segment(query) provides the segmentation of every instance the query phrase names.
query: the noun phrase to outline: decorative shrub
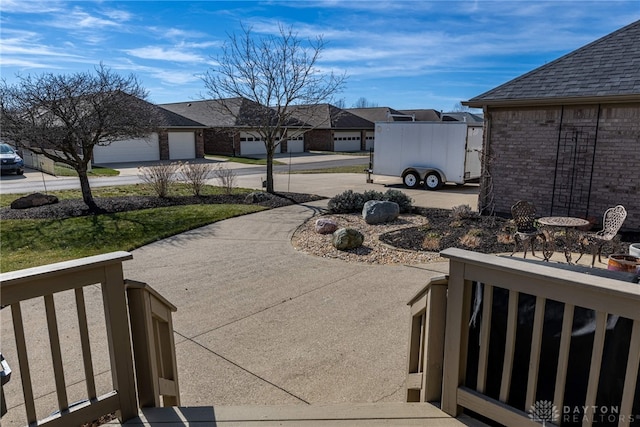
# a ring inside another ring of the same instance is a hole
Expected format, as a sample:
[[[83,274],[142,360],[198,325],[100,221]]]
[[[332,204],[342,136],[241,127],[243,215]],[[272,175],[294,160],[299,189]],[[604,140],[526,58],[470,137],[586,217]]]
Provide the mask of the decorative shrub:
[[[476,219],[480,217],[479,213],[471,209],[470,205],[460,205],[452,208],[451,211],[451,217],[455,220],[459,221],[465,219]]]
[[[207,180],[213,176],[213,165],[206,163],[191,163],[187,162],[182,167],[182,174],[184,179],[194,195],[199,197],[205,185]]]
[[[409,196],[402,192],[398,190],[394,190],[390,189],[385,192],[381,200],[394,202],[399,205],[399,209],[401,213],[407,213],[411,212],[412,208],[412,204],[413,200]]]
[[[344,192],[335,196],[329,200],[328,208],[331,213],[350,213],[362,211],[365,203],[370,200],[389,201],[397,203],[401,213],[411,212],[412,206],[412,200],[410,197],[398,190],[388,190],[384,193],[373,190],[368,190],[363,193],[357,193],[350,190]]]
[[[138,175],[144,183],[149,184],[158,197],[167,198],[171,186],[177,179],[176,173],[181,163],[166,163],[164,164],[159,164],[152,166],[138,167]]]
[[[328,203],[328,208],[331,213],[348,213],[361,211],[365,202],[362,194],[353,192],[352,190],[348,190],[331,198]]]
[[[385,200],[384,198],[383,200],[384,194],[383,193],[375,190],[368,190],[363,193],[363,206],[368,201],[372,200],[381,201]]]

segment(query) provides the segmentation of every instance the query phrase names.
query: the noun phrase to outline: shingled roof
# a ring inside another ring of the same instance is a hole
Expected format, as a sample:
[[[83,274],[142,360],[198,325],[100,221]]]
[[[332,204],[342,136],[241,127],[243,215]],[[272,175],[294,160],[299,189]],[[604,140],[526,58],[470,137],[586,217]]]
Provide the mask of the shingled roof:
[[[259,126],[261,120],[267,117],[267,115],[276,115],[273,110],[244,98],[231,98],[220,100],[204,100],[165,104],[159,106],[176,114],[198,122],[210,127],[239,127],[243,128]]]
[[[640,21],[636,21],[579,49],[463,103],[472,107],[481,107],[487,105],[533,104],[579,102],[630,101],[640,101]]]
[[[207,126],[199,122],[195,121],[159,106],[157,106],[160,113],[164,118],[166,127],[171,128],[183,127],[190,128],[203,128]]]
[[[367,108],[354,108],[346,109],[347,112],[354,114],[371,122],[407,121],[412,121],[413,118],[397,110],[387,107],[369,107]]]
[[[292,115],[301,121],[307,123],[315,128],[322,129],[374,129],[374,123],[359,116],[337,107],[330,104],[319,104],[317,105],[302,105],[292,106]]]

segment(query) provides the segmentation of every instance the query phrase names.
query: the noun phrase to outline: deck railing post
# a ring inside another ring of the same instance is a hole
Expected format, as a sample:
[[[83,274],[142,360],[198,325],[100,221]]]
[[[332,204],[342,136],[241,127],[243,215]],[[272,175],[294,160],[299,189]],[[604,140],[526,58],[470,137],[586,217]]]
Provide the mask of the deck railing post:
[[[139,402],[140,407],[178,406],[180,404],[179,387],[172,320],[172,313],[177,309],[146,283],[128,280],[126,284],[129,307],[129,314],[132,330],[133,346]]]
[[[121,422],[134,417],[138,414],[135,382],[133,364],[133,355],[131,347],[129,324],[128,320],[124,277],[121,263],[104,267],[104,281],[102,285],[102,292],[111,365],[113,386],[118,393],[120,404],[120,408],[117,415]]]
[[[439,276],[431,279],[429,283],[407,304],[411,306],[409,345],[407,364],[406,398],[407,402],[418,402],[439,401],[441,397],[442,374],[446,309],[446,296],[448,280],[446,276]]]
[[[442,394],[441,407],[443,411],[455,417],[459,416],[463,408],[458,404],[457,395],[458,387],[463,384],[465,378],[471,298],[471,283],[465,280],[465,263],[451,260],[450,265],[445,334]]]

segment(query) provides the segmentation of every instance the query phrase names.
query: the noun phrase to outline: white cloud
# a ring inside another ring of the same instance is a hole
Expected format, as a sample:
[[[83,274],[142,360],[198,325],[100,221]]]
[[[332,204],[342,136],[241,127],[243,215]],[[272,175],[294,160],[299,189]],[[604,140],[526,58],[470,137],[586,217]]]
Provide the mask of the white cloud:
[[[148,46],[139,48],[124,50],[130,55],[138,58],[177,62],[201,62],[205,59],[199,55],[173,48],[167,48],[156,46]]]
[[[121,26],[121,23],[114,21],[116,20],[103,18],[99,16],[91,14],[77,7],[71,11],[55,16],[52,20],[45,24],[56,28],[72,30],[90,29],[94,31],[107,28],[116,28]]]

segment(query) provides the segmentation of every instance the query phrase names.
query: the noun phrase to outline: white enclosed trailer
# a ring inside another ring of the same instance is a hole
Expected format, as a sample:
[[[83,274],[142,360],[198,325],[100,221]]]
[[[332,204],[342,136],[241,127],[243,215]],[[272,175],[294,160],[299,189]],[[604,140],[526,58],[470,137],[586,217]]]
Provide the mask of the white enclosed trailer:
[[[437,190],[446,182],[461,184],[480,179],[481,167],[480,153],[482,149],[483,137],[483,125],[473,125],[463,122],[377,122],[375,128],[373,165],[372,174],[401,177],[405,186],[409,188],[418,187],[422,182],[428,190]]]

